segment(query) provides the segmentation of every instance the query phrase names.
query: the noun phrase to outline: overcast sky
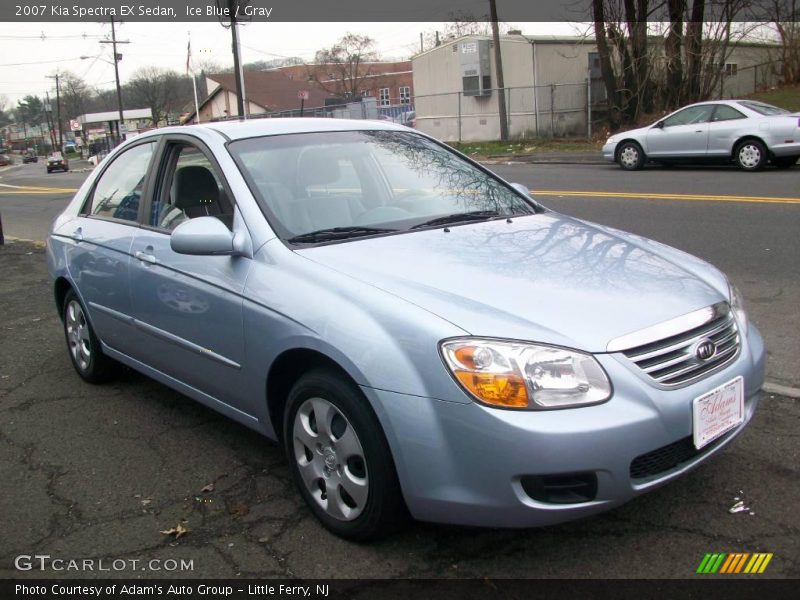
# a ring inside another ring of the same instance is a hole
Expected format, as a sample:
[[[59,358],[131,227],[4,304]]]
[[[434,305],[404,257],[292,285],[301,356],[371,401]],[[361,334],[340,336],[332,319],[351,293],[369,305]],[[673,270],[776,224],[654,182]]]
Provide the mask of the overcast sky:
[[[27,94],[43,96],[46,90],[54,90],[54,82],[46,77],[60,71],[70,71],[81,77],[93,88],[112,88],[114,83],[110,44],[99,44],[100,39],[110,38],[110,25],[98,23],[17,23],[1,22],[0,27],[0,95],[5,96],[11,106]],[[377,40],[377,48],[382,58],[408,59],[419,47],[419,33],[442,28],[442,23],[287,23],[268,22],[244,25],[240,30],[243,62],[295,56],[311,61],[316,50],[330,46],[347,32],[366,34]],[[123,83],[139,68],[152,65],[185,73],[187,41],[191,31],[193,57],[209,59],[222,66],[232,65],[230,32],[217,23],[150,23],[133,22],[119,24],[116,38],[132,42],[119,48],[124,56],[120,64],[120,76]],[[576,25],[562,22],[510,24],[528,34],[576,34]],[[82,60],[81,56],[93,57]]]

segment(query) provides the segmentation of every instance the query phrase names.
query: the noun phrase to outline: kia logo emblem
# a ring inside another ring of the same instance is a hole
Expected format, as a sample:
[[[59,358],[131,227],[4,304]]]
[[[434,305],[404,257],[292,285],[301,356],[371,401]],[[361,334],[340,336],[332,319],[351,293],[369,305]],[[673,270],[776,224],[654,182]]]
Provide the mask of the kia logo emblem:
[[[695,356],[702,361],[708,361],[715,356],[717,349],[716,344],[712,341],[708,339],[700,340],[695,349]]]

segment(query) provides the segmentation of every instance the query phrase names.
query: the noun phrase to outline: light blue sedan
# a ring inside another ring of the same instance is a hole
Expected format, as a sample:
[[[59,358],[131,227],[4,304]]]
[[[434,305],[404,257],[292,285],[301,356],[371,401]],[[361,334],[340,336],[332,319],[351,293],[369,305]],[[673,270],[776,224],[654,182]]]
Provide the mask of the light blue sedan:
[[[604,511],[678,477],[721,450],[748,424],[755,410],[765,371],[762,338],[746,316],[738,293],[715,267],[663,244],[552,212],[534,201],[520,185],[510,184],[430,137],[395,124],[327,119],[268,119],[155,130],[125,142],[98,166],[51,228],[46,256],[70,357],[78,375],[92,384],[108,380],[122,363],[283,444],[296,482],[311,511],[334,533],[355,540],[374,539],[398,527],[408,515],[420,520],[483,526],[522,527],[552,524]]]

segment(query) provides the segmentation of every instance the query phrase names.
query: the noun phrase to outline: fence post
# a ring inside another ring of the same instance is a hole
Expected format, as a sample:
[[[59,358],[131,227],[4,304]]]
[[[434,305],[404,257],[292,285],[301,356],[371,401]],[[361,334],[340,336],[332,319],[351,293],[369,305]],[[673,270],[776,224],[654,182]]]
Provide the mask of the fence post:
[[[754,65],[754,86],[753,90],[754,94],[758,89],[758,79],[757,75],[758,69],[758,65]]]
[[[592,135],[592,110],[591,81],[588,77],[586,80],[587,90],[587,137],[589,141],[591,141]]]
[[[550,132],[551,138],[555,138],[554,126],[554,122],[555,106],[554,102],[555,96],[555,85],[551,83],[550,88],[550,104],[551,130]]]
[[[458,91],[457,94],[457,101],[458,109],[457,107],[458,117],[457,121],[458,123],[458,142],[461,143],[462,141],[462,125],[461,102],[461,98],[462,92]]]
[[[511,139],[511,111],[510,109],[511,105],[510,101],[511,97],[511,89],[512,88],[508,87],[503,88],[503,93],[506,97],[506,129],[509,134],[509,139]]]

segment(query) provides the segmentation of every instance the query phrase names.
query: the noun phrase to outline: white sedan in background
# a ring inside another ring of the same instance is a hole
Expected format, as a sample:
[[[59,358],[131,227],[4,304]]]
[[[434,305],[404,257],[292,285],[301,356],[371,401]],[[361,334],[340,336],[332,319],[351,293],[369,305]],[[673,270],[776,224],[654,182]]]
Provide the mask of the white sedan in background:
[[[727,100],[693,104],[678,110],[648,126],[612,135],[603,147],[603,157],[612,162],[617,162],[624,170],[639,170],[647,162],[667,164],[681,162],[701,162],[705,161],[734,162],[744,170],[753,171],[763,168],[768,162],[779,168],[791,168],[800,156],[800,113],[795,113],[764,103],[751,100]]]

